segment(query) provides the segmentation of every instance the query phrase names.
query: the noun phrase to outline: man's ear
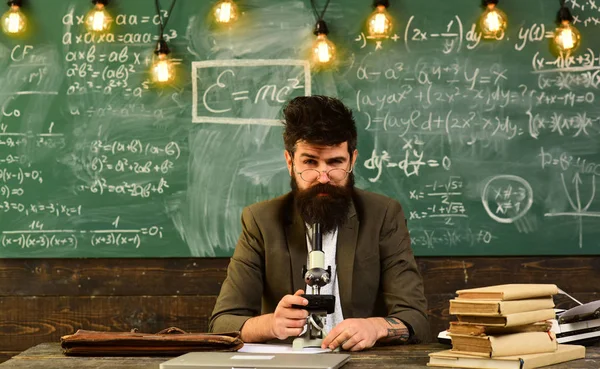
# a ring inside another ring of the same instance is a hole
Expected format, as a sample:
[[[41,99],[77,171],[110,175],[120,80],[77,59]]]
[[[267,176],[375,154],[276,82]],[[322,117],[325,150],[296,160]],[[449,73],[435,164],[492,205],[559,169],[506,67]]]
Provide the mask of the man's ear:
[[[356,148],[353,152],[352,157],[352,167],[354,167],[356,161],[358,156],[358,151]]]
[[[284,149],[284,154],[288,170],[288,172],[290,175],[291,177],[292,173],[292,164],[293,158],[289,151],[285,150]]]

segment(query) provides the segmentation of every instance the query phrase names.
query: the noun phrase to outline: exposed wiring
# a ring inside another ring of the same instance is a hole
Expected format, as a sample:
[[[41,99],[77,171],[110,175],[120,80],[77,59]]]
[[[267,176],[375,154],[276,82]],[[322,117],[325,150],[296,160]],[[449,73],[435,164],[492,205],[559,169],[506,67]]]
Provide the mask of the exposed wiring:
[[[327,0],[325,5],[323,9],[319,15],[319,13],[317,9],[317,7],[315,3],[315,0],[311,0],[311,4],[313,11],[315,17],[317,22],[323,20],[324,15],[329,5],[330,1],[331,0]]]
[[[573,17],[569,9],[565,4],[565,0],[559,0],[560,2],[561,7],[558,12],[557,17],[557,21],[560,25],[563,21],[568,21],[569,23],[573,22]]]
[[[163,38],[163,34],[167,24],[171,17],[171,13],[177,0],[172,0],[171,5],[167,14],[170,16],[165,20],[163,20],[162,11],[160,7],[160,5],[159,0],[155,0],[155,4],[157,15],[159,19],[159,39],[162,40]]]

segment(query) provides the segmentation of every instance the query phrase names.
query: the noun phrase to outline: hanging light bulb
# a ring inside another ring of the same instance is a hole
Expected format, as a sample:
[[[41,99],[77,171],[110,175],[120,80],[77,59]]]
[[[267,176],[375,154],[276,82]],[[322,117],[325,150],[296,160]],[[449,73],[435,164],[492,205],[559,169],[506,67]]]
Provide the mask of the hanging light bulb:
[[[555,31],[554,41],[559,51],[564,52],[571,52],[577,49],[580,43],[581,37],[579,32],[569,21],[564,21],[559,28]]]
[[[564,1],[561,1],[561,7],[557,16],[557,21],[559,25],[555,31],[554,38],[553,37],[554,44],[560,53],[570,53],[574,51],[579,47],[581,40],[581,36],[577,28],[572,25],[573,18],[569,9],[565,6]]]
[[[105,8],[108,3],[108,0],[92,0],[93,5],[94,3],[94,8],[88,12],[85,18],[85,23],[86,27],[89,32],[93,32],[100,33],[108,31],[110,26],[112,22],[112,18]]]
[[[25,16],[21,10],[22,0],[9,0],[8,4],[11,8],[2,16],[1,21],[3,30],[6,34],[13,35],[17,35],[22,33],[25,31],[27,22]]]
[[[153,81],[157,83],[167,83],[172,81],[175,76],[175,72],[173,64],[169,57],[170,51],[166,42],[161,38],[158,43],[155,53],[156,56],[152,68],[152,73]]]
[[[483,0],[484,5],[486,9],[485,10],[480,18],[480,28],[484,38],[500,38],[504,33],[506,29],[507,25],[507,18],[506,14],[496,7],[498,0]]]
[[[237,19],[238,11],[237,7],[233,0],[220,0],[216,5],[214,9],[215,18],[218,23],[231,23]]]
[[[313,55],[313,60],[316,65],[326,65],[331,63],[335,58],[335,47],[333,43],[327,38],[328,30],[326,23],[322,20],[319,20],[316,25],[314,33],[317,37],[313,45],[312,51]]]
[[[387,9],[389,6],[389,0],[375,0],[374,3],[375,11],[371,15],[368,20],[367,24],[369,37],[377,39],[390,37],[392,30],[392,21]]]

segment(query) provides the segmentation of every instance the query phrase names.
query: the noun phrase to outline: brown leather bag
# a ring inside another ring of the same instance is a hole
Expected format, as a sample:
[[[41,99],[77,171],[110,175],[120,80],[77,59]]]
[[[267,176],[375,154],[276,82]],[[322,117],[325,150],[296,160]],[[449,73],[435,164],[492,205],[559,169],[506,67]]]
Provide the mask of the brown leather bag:
[[[237,351],[244,345],[240,337],[240,332],[232,332],[216,334],[206,333],[188,333],[176,327],[171,327],[154,334],[139,333],[135,330],[128,332],[106,332],[83,330],[79,330],[74,334],[61,336],[61,346],[65,355],[80,356],[131,356],[135,355],[152,356],[173,356],[195,351]]]

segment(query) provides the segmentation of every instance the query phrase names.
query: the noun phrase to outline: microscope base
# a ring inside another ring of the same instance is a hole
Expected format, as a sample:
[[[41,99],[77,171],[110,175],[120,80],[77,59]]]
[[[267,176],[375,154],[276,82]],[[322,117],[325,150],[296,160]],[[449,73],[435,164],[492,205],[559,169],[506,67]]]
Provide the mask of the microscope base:
[[[310,348],[308,347],[317,348],[321,348],[321,345],[324,339],[320,338],[311,339],[304,337],[298,337],[293,340],[292,348],[296,351],[302,350],[304,348]]]

